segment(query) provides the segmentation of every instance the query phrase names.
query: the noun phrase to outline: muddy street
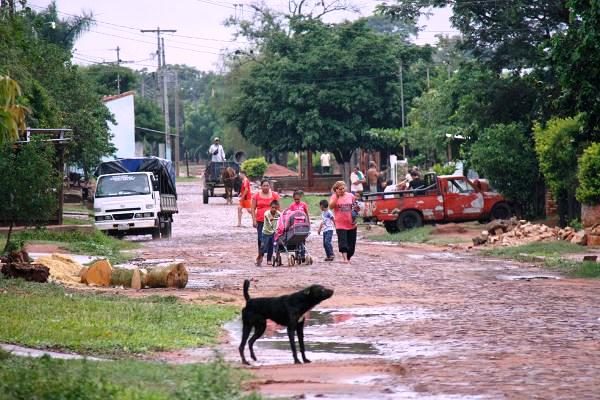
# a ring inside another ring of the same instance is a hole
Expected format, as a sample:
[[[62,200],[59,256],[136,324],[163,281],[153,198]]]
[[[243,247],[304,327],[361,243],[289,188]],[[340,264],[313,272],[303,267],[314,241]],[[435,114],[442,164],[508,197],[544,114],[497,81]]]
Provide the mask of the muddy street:
[[[235,227],[237,206],[226,205],[224,199],[212,198],[207,206],[202,204],[201,183],[178,183],[180,213],[175,215],[172,240],[152,242],[146,237],[141,255],[145,259],[179,259],[184,261],[190,273],[189,288],[172,293],[193,302],[210,301],[243,305],[242,284],[244,279],[253,279],[249,294],[254,297],[286,294],[317,282],[335,289],[335,294],[311,312],[305,330],[308,357],[313,364],[293,365],[285,330],[275,325],[269,325],[265,336],[257,341],[255,347],[258,359],[248,371],[256,376],[252,387],[267,395],[310,398],[362,399],[493,399],[600,398],[600,310],[597,305],[600,294],[600,280],[567,279],[526,264],[486,258],[470,253],[429,246],[371,243],[359,237],[356,255],[351,265],[323,262],[324,252],[315,228],[308,241],[308,249],[317,263],[310,266],[255,267],[256,233],[247,214],[243,218],[244,228]],[[238,347],[241,325],[238,320],[228,324],[221,344],[214,349],[186,349],[178,352],[155,354],[153,358],[180,363],[201,361],[213,356],[215,350],[232,362],[239,363]],[[148,292],[171,293],[154,289]]]

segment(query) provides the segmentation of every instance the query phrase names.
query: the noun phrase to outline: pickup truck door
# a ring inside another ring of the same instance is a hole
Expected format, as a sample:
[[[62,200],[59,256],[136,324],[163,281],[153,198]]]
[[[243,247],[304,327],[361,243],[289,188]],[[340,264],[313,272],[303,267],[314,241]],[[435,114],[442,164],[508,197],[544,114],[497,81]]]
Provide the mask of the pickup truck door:
[[[456,176],[458,177],[446,179],[446,185],[443,185],[445,210],[446,214],[448,220],[476,220],[480,218],[484,210],[484,199],[482,193],[476,191],[476,190],[465,177]]]

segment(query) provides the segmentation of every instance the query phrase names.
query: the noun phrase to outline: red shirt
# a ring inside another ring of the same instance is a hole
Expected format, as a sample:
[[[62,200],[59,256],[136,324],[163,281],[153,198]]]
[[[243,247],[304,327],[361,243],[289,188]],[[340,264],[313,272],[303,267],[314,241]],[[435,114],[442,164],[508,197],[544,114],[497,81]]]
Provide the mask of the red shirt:
[[[240,193],[246,192],[244,196],[245,197],[240,197],[240,200],[250,200],[252,199],[252,195],[251,191],[250,182],[248,178],[244,178],[242,184],[240,191]]]
[[[279,200],[280,196],[275,192],[271,191],[271,196],[267,198],[263,198],[260,194],[263,192],[260,190],[252,196],[252,199],[256,201],[256,222],[264,222],[264,214],[270,207],[270,203],[274,200]]]
[[[298,210],[302,211],[308,215],[309,215],[308,209],[308,205],[304,202],[300,201],[299,203],[293,202],[291,204],[288,208],[290,211],[298,211]]]
[[[349,230],[356,228],[356,223],[352,223],[352,206],[355,199],[354,195],[350,193],[346,192],[342,197],[337,198],[336,206],[333,210],[335,218],[336,229]],[[336,196],[334,193],[329,200],[330,204]]]

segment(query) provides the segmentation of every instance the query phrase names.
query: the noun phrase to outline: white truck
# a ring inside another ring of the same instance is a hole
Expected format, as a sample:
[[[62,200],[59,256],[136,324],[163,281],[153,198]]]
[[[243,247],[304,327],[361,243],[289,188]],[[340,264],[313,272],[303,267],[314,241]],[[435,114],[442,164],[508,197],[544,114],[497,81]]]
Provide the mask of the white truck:
[[[154,239],[171,237],[173,214],[178,212],[174,168],[170,161],[154,157],[120,159],[101,163],[96,169],[95,174],[98,178],[94,198],[95,227],[109,234],[117,236],[151,234]]]

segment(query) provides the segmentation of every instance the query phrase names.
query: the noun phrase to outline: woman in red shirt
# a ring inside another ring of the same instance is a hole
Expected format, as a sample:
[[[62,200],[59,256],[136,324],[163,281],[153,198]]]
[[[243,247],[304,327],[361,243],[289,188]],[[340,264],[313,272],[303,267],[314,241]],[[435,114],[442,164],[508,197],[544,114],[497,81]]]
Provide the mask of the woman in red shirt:
[[[357,235],[357,226],[352,214],[352,211],[355,206],[355,197],[353,194],[346,192],[346,184],[342,181],[337,181],[332,188],[333,193],[329,200],[329,208],[334,212],[339,251],[342,255],[344,262],[349,263],[353,255],[354,255]]]
[[[251,208],[252,206],[252,195],[251,191],[250,182],[246,175],[244,171],[240,171],[239,175],[242,180],[242,183],[239,196],[238,217],[238,222],[237,227],[242,227],[241,223],[242,215],[244,208],[252,216]]]
[[[256,259],[257,264],[258,263],[262,241],[262,233],[265,211],[270,210],[270,205],[273,200],[279,200],[281,196],[272,190],[268,180],[262,180],[260,190],[252,196],[251,212],[253,220],[253,226],[257,228],[258,248],[259,254]],[[268,259],[267,262],[272,261]]]

